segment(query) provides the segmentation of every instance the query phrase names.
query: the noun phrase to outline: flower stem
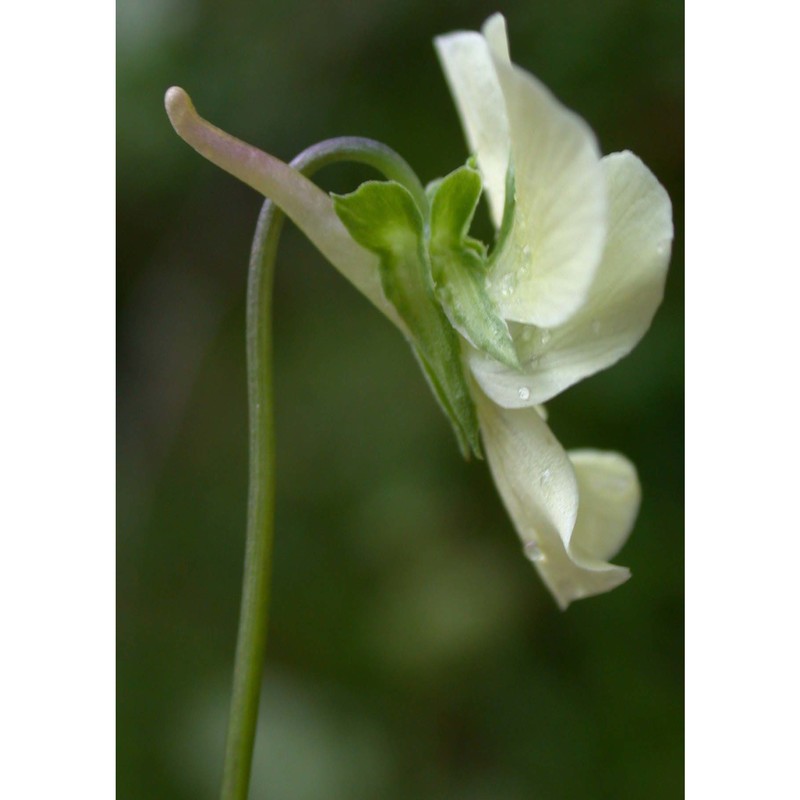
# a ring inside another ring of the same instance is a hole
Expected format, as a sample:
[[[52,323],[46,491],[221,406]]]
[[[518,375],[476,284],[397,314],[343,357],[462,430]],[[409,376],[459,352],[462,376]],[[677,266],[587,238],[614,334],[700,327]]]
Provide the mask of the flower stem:
[[[252,247],[248,275],[246,328],[249,426],[249,485],[245,557],[242,596],[221,794],[222,800],[247,800],[267,637],[275,500],[275,445],[272,379],[272,294],[275,260],[285,214],[269,199],[262,205]],[[306,149],[290,165],[307,176],[326,165],[345,160],[363,163],[406,186],[420,203],[426,204],[425,193],[416,175],[402,158],[386,146],[368,139],[345,137],[322,142]]]

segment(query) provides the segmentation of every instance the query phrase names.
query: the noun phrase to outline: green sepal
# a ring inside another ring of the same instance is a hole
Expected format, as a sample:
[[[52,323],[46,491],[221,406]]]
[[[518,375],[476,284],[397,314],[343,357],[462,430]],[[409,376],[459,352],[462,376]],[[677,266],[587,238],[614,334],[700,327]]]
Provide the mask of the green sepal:
[[[486,288],[487,262],[486,249],[482,242],[467,236],[482,190],[482,181],[479,173],[469,161],[466,166],[459,168],[427,189],[431,205],[429,251],[433,281],[436,295],[452,325],[475,347],[512,368],[519,368],[518,357],[507,325],[500,315]]]
[[[428,201],[429,207],[441,183],[445,179],[440,177],[432,180],[425,187],[426,200]]]
[[[482,458],[477,415],[464,372],[459,338],[439,305],[434,294],[425,238],[424,219],[411,194],[400,183],[369,181],[347,196],[333,195],[334,209],[354,240],[378,256],[381,284],[386,298],[395,308],[410,332],[412,347],[436,397],[452,424],[462,452],[466,458],[471,454]]]

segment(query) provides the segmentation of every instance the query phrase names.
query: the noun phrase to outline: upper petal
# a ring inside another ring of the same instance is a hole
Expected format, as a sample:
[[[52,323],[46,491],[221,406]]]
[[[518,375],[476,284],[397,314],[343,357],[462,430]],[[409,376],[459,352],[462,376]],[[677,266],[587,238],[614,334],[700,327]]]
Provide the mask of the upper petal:
[[[494,58],[506,63],[510,63],[510,55],[506,22],[504,16],[499,13],[495,13],[487,19],[482,27],[482,33],[490,48]]]
[[[571,385],[611,365],[630,352],[645,334],[662,299],[673,234],[671,203],[665,190],[644,164],[631,152],[607,155],[601,162],[608,188],[609,202],[609,231],[604,254],[585,303],[577,313],[561,326],[539,329],[529,326],[516,326],[512,329],[522,370],[511,369],[476,351],[471,352],[470,365],[481,387],[496,402],[510,408],[545,402]]]
[[[626,581],[630,574],[626,568],[607,563],[603,554],[611,551],[625,540],[638,507],[638,495],[630,490],[629,476],[615,456],[578,454],[575,468],[535,408],[511,410],[496,406],[477,389],[476,402],[484,440],[484,450],[500,494],[524,545],[525,552],[562,609],[574,600],[607,591]],[[609,510],[603,507],[603,480],[609,485],[618,478],[627,481],[623,489],[611,497]]]
[[[510,63],[505,19],[497,13],[484,23],[483,34],[461,32],[437,38],[436,45],[471,148],[475,152],[484,180],[493,220],[498,228],[503,217],[507,172],[510,163],[515,182],[513,223],[493,264],[489,290],[505,319],[550,326],[563,322],[581,305],[601,256],[605,235],[605,189],[599,164],[599,151],[593,133],[582,119],[561,105],[535,77]]]
[[[582,119],[559,103],[535,77],[499,56],[494,56],[494,66],[504,97],[510,137],[510,156],[515,186],[513,222],[508,236],[502,243],[491,272],[492,293],[505,319],[543,326],[562,324],[582,305],[602,255],[606,234],[606,190],[598,146],[593,133]]]
[[[504,98],[495,70],[493,57],[487,40],[477,32],[457,32],[435,38],[435,46],[458,111],[471,153],[475,154],[481,172],[493,222],[499,228],[504,211],[506,174],[508,169],[510,141]]]

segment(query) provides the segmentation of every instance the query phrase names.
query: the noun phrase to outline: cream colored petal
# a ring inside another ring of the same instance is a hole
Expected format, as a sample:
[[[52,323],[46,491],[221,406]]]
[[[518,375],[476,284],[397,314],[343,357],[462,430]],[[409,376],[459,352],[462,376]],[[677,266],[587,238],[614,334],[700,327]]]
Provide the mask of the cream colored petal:
[[[508,237],[491,270],[489,290],[507,320],[550,326],[562,323],[580,306],[599,262],[605,238],[605,189],[599,164],[599,152],[593,133],[579,117],[562,106],[536,78],[510,63],[505,21],[498,13],[485,23],[482,34],[461,32],[438,38],[435,43],[471,148],[475,153],[482,173],[494,223],[499,228],[503,215],[507,166],[511,160],[515,179],[515,218]]]
[[[509,48],[506,22],[504,17],[501,13],[496,13],[487,19],[482,27],[482,33],[488,44],[494,57],[506,63],[510,63],[510,53]]]
[[[496,56],[495,69],[504,96],[511,143],[511,158],[515,183],[515,208],[512,227],[490,271],[491,292],[505,319],[548,327],[563,323],[581,306],[600,262],[606,235],[606,188],[597,144],[593,133],[583,120],[560,104],[534,76]]]
[[[476,389],[476,402],[483,435],[485,453],[499,492],[521,539],[526,553],[561,608],[565,609],[573,600],[601,593],[616,587],[629,577],[629,570],[586,555],[597,540],[603,541],[603,535],[596,536],[595,531],[605,529],[605,523],[581,518],[598,507],[597,492],[589,479],[596,477],[592,467],[586,465],[580,456],[577,476],[570,460],[535,408],[511,410],[498,407]],[[589,494],[585,509],[580,511],[580,485],[586,481]],[[574,554],[570,543],[578,533],[583,549]],[[608,526],[611,531],[617,516],[610,512]]]
[[[494,61],[487,40],[477,32],[458,32],[435,38],[435,46],[460,117],[470,152],[476,155],[493,221],[496,227],[500,228],[505,202],[505,185],[509,156],[509,134],[503,95],[495,73]]]
[[[577,519],[570,542],[570,550],[574,558],[586,563],[603,562],[615,557],[631,533],[638,513],[641,496],[640,487],[634,464],[618,453],[589,450],[575,450],[567,452],[577,477],[580,497]]]
[[[583,307],[563,325],[550,329],[538,329],[532,326],[510,326],[523,370],[512,370],[474,350],[470,352],[470,365],[481,387],[497,403],[512,408],[544,402],[580,380],[610,366],[630,352],[645,334],[662,299],[673,234],[671,203],[667,193],[646,166],[631,152],[607,155],[601,162],[608,186],[609,200],[609,233],[602,261]]]

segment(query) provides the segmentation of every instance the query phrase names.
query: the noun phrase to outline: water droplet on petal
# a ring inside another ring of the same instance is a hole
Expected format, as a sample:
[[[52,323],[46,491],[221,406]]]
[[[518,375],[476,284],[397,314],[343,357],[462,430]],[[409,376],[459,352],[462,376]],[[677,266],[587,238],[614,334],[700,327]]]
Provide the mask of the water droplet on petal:
[[[505,297],[507,297],[514,293],[516,286],[516,276],[512,273],[506,273],[501,280],[500,284],[501,294]]]
[[[540,340],[542,345],[546,345],[551,338],[551,332],[547,329],[542,329],[540,333]]]
[[[533,562],[539,562],[544,561],[545,557],[537,542],[533,541],[526,542],[523,549],[526,557]]]
[[[547,468],[541,473],[539,481],[541,486],[544,486],[550,483],[552,475],[551,470]]]
[[[525,401],[530,398],[530,392],[529,388],[525,386],[521,386],[518,390],[518,395],[521,400]]]

